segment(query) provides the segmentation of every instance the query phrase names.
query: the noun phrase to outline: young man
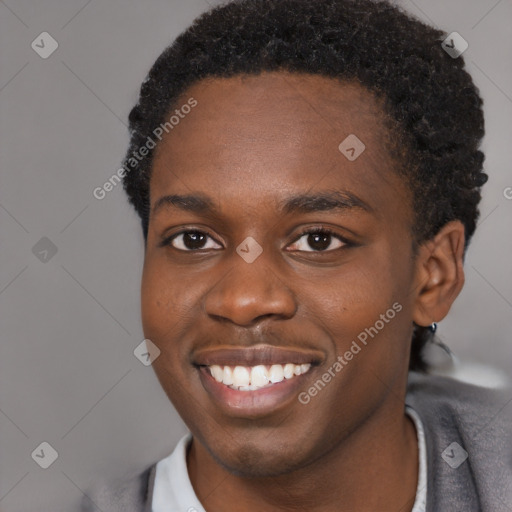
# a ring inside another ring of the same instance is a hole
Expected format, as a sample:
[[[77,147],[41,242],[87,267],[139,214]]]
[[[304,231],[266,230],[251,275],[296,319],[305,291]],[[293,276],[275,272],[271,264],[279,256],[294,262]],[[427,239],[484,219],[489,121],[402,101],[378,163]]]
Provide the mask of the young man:
[[[512,509],[510,425],[505,415],[510,392],[496,393],[426,374],[421,352],[464,285],[463,255],[476,226],[480,188],[488,178],[482,172],[483,154],[477,149],[484,131],[481,101],[460,57],[454,60],[440,45],[445,36],[385,2],[338,0],[239,0],[205,13],[160,56],[142,86],[140,100],[130,114],[131,142],[125,161],[125,188],[143,223],[145,258],[142,285],[142,319],[145,336],[161,353],[152,363],[161,385],[190,430],[172,454],[119,486],[107,485],[87,500],[91,510],[116,511],[323,511],[394,512],[495,511]]]

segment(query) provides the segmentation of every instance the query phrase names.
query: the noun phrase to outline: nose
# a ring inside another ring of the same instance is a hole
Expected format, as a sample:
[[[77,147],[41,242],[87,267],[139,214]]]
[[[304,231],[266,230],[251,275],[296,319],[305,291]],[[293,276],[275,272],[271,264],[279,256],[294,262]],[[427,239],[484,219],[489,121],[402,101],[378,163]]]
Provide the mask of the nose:
[[[233,265],[228,271],[209,291],[205,300],[205,308],[208,315],[217,319],[228,320],[240,326],[251,326],[261,321],[265,318],[274,316],[281,319],[292,318],[298,308],[294,295],[277,274],[277,270],[272,269],[262,256],[252,263],[246,263],[235,253]]]

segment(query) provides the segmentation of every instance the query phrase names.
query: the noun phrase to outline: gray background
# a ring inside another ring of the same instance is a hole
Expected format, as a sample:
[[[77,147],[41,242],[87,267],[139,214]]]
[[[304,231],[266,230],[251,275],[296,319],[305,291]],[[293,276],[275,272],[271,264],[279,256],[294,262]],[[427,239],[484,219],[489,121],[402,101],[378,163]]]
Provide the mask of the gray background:
[[[203,0],[88,0],[0,0],[0,125],[2,185],[0,191],[0,220],[2,232],[0,282],[1,331],[0,386],[0,511],[74,511],[83,491],[95,479],[136,470],[167,455],[186,430],[158,384],[152,370],[134,357],[133,351],[143,338],[139,315],[139,291],[143,254],[142,236],[138,219],[128,204],[120,185],[99,202],[91,193],[117,170],[128,143],[126,120],[144,76],[156,57],[196,16],[216,2]],[[415,15],[449,32],[457,31],[470,43],[464,59],[485,100],[487,132],[483,147],[487,156],[485,168],[490,175],[481,208],[482,218],[466,260],[467,284],[448,317],[440,326],[440,335],[462,360],[482,362],[510,373],[512,354],[509,342],[512,325],[511,202],[503,193],[511,185],[512,85],[511,0],[403,0],[403,5]],[[54,464],[43,471],[30,456],[42,441],[49,442],[60,454]],[[48,59],[42,59],[31,47],[31,43],[42,31],[50,32],[60,46]],[[47,262],[40,261],[31,249],[43,237],[48,237],[58,250]]]

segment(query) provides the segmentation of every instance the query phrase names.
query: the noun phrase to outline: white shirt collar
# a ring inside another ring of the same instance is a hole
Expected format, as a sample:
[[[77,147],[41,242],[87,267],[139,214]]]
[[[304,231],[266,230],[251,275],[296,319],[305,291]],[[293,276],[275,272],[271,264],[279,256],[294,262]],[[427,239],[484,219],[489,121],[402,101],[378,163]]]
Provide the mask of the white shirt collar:
[[[425,434],[423,424],[419,416],[414,409],[407,405],[406,406],[406,412],[413,421],[415,425],[418,441],[419,467],[418,481],[415,500],[413,508],[411,512],[426,512],[427,484],[427,460]]]
[[[178,510],[185,512],[206,512],[196,495],[192,486],[188,473],[186,461],[187,447],[193,436],[189,433],[182,437],[171,454],[157,463],[152,502],[152,512],[174,512]],[[420,418],[412,408],[406,405],[406,412],[412,419],[416,427],[418,440],[419,460],[419,472],[416,496],[412,512],[425,512],[426,508],[427,480],[427,471],[426,448],[424,429]]]
[[[186,459],[187,447],[192,438],[191,434],[189,433],[182,437],[171,454],[157,463],[154,484],[152,507],[152,512],[173,512],[177,511],[190,512],[206,512],[196,496],[189,477],[187,468]]]

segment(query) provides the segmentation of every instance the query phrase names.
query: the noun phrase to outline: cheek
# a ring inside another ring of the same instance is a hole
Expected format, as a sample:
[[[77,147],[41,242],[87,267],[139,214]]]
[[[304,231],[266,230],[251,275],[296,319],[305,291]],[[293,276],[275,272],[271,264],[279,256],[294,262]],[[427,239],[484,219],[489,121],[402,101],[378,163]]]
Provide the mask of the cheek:
[[[177,409],[181,412],[183,408],[182,402],[190,401],[190,391],[184,383],[195,377],[192,371],[192,367],[189,363],[186,343],[182,342],[190,328],[190,324],[194,319],[193,302],[194,286],[183,283],[183,279],[176,278],[176,273],[168,271],[164,262],[157,258],[145,260],[141,286],[141,311],[143,329],[145,338],[149,339],[159,348],[161,352],[152,365],[154,371],[168,397]]]
[[[185,328],[194,314],[194,309],[197,303],[197,286],[182,277],[176,277],[176,273],[172,273],[166,270],[165,264],[156,259],[145,261],[141,285],[141,304],[142,322],[145,336],[150,339],[154,338],[162,344],[169,342],[178,337],[186,330]]]
[[[403,256],[393,253],[390,247],[381,246],[373,251],[364,251],[364,256],[356,258],[348,265],[340,267],[327,278],[303,280],[298,286],[300,300],[307,315],[312,322],[322,326],[332,341],[332,364],[338,355],[344,356],[350,350],[358,354],[347,354],[351,361],[349,373],[357,367],[375,368],[381,371],[393,373],[403,366],[407,357],[412,325],[411,314],[408,303],[409,275],[412,271]]]
[[[354,259],[349,265],[341,266],[327,276],[305,279],[296,286],[297,293],[302,299],[305,309],[320,321],[321,320],[335,332],[339,330],[339,335],[345,335],[351,330],[367,326],[369,321],[373,322],[392,305],[399,293],[399,287],[395,281],[390,263],[384,257],[374,258],[365,255],[364,259]]]

